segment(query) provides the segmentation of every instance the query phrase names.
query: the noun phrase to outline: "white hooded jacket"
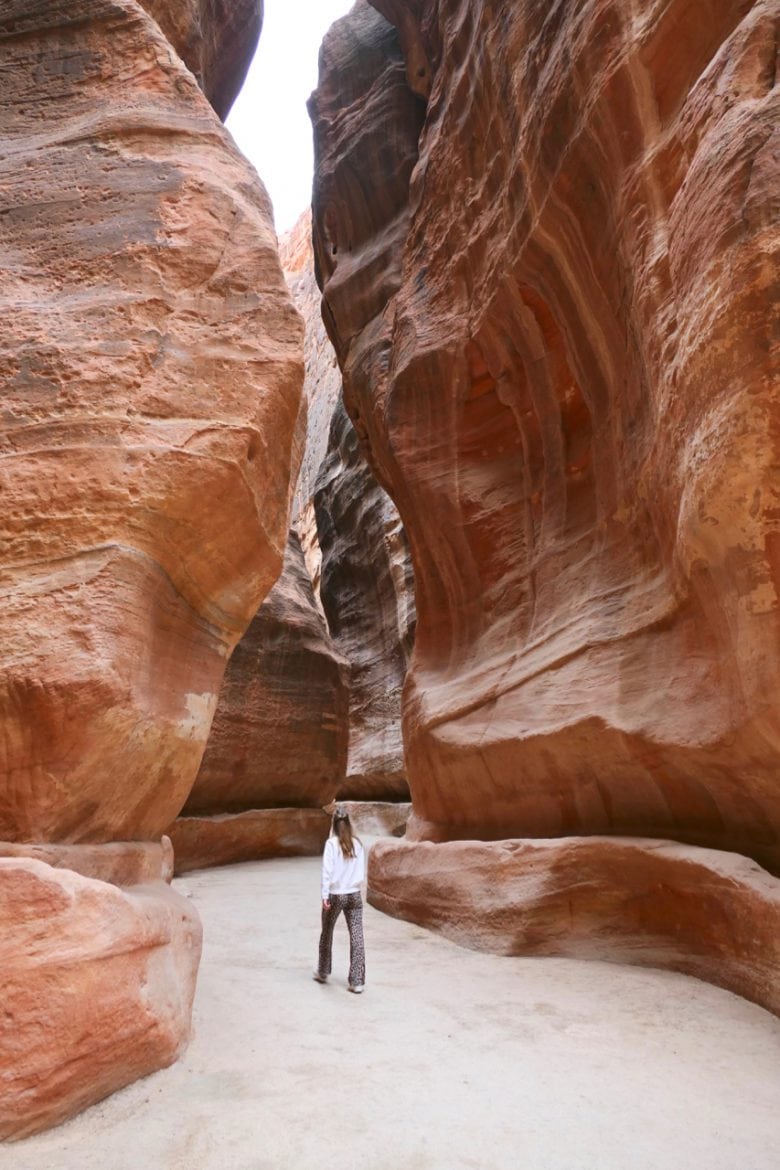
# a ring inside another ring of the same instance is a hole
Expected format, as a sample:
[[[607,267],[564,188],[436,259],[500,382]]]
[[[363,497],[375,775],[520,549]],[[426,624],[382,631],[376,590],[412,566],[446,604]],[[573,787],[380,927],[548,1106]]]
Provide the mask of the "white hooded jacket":
[[[328,901],[331,894],[341,895],[358,892],[365,875],[365,854],[363,846],[357,838],[353,838],[355,858],[347,858],[343,856],[338,837],[334,835],[329,837],[325,845],[322,862],[322,901]]]

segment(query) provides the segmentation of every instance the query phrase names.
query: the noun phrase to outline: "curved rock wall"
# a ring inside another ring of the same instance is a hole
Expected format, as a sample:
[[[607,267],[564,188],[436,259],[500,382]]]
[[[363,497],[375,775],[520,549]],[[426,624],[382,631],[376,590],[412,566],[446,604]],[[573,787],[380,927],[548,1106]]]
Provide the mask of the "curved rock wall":
[[[247,810],[289,806],[320,808],[332,800],[345,771],[347,750],[348,669],[332,645],[324,618],[315,603],[314,594],[297,534],[290,532],[283,572],[230,659],[200,771],[184,810],[184,816],[242,812]]]
[[[305,320],[306,388],[309,409],[307,438],[293,511],[293,523],[301,537],[307,562],[335,647],[349,665],[349,754],[336,796],[360,800],[395,800],[408,798],[400,720],[401,692],[414,634],[414,585],[408,544],[395,505],[377,482],[343,406],[341,372],[323,323],[320,294],[315,278],[311,236],[311,215],[308,211],[281,245],[281,254],[293,297]]]
[[[219,116],[224,120],[240,90],[257,46],[263,20],[263,0],[174,0],[140,0],[141,4],[158,22],[162,31],[196,79]]]
[[[401,729],[401,694],[413,637],[414,599],[412,573],[407,542],[396,508],[377,483],[361,449],[354,429],[340,399],[332,416],[328,452],[320,467],[314,499],[321,564],[320,596],[334,642],[350,664],[349,715],[349,752],[346,771],[337,794],[341,798],[359,800],[406,800],[408,796]]]
[[[177,50],[194,69],[217,110],[226,110],[253,47],[258,6],[242,0],[147,6],[128,0],[8,0],[0,6],[0,249],[5,260],[0,305],[0,904],[4,1009],[0,1025],[0,1137],[20,1137],[55,1123],[120,1087],[173,1061],[187,1042],[200,948],[197,911],[169,888],[173,853],[162,831],[183,805],[198,770],[227,659],[281,569],[295,466],[294,432],[301,404],[303,330],[282,278],[269,201],[253,169],[237,151]]]
[[[3,60],[0,243],[7,261],[1,293],[0,372],[4,387],[0,453],[2,574],[0,709],[0,839],[74,841],[158,838],[186,799],[198,768],[227,659],[281,567],[290,496],[292,434],[300,403],[302,328],[281,275],[269,201],[251,166],[245,161],[158,27],[134,0],[79,0],[31,5],[13,1],[0,18]]]
[[[399,31],[365,3],[333,27],[322,48],[320,85],[311,102],[316,144],[315,251],[326,320],[343,369],[345,402],[379,478],[398,505],[413,550],[419,622],[404,708],[407,763],[419,836],[433,838],[626,834],[670,838],[742,852],[780,868],[778,596],[777,391],[769,377],[769,322],[777,243],[773,206],[777,190],[776,6],[768,0],[629,3],[625,0],[494,5],[486,0],[376,0]]]

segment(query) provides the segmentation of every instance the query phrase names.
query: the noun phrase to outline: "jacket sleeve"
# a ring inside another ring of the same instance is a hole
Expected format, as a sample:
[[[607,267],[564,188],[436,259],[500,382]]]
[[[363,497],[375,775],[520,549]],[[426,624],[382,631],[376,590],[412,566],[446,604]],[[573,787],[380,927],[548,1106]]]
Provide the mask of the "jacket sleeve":
[[[333,838],[329,838],[325,845],[322,862],[322,878],[321,882],[322,900],[325,901],[329,900],[330,887],[334,869],[334,852],[332,846]]]

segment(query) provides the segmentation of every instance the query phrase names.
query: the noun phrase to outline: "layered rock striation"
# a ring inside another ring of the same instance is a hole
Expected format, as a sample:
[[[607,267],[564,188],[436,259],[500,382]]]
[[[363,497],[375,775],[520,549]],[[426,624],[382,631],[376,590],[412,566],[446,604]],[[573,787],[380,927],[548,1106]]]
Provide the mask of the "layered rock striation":
[[[287,284],[304,322],[306,420],[300,420],[301,468],[292,508],[292,522],[282,574],[230,659],[199,775],[181,817],[168,828],[175,845],[177,870],[268,856],[320,852],[330,821],[311,812],[338,799],[396,801],[408,798],[400,723],[401,691],[413,635],[414,599],[410,555],[396,508],[375,480],[343,406],[341,373],[320,314],[320,295],[313,272],[310,212],[306,212],[279,244]]]
[[[325,319],[343,370],[345,403],[379,480],[397,503],[413,552],[418,614],[415,648],[404,701],[406,759],[418,838],[623,835],[667,838],[746,854],[780,869],[778,583],[777,387],[770,378],[770,309],[776,276],[777,110],[775,5],[767,0],[629,3],[619,0],[497,6],[482,0],[378,0],[360,4],[327,34],[311,109],[315,134],[314,236]]]
[[[341,372],[321,314],[321,296],[314,273],[311,211],[307,211],[281,244],[280,251],[290,289],[305,322],[306,391],[308,404],[307,437],[293,510],[293,524],[301,539],[308,567],[335,646],[349,665],[349,744],[347,765],[337,796],[368,800],[404,799],[408,796],[400,722],[401,691],[414,637],[415,610],[413,573],[408,543],[396,507],[376,479],[344,407]]]
[[[345,770],[347,750],[348,668],[333,647],[324,618],[318,608],[297,534],[290,532],[283,572],[230,659],[203,761],[183,815],[243,812],[252,809],[295,806],[319,809],[333,799]]]
[[[198,914],[170,888],[171,848],[160,836],[186,799],[198,770],[227,659],[282,567],[302,385],[302,326],[283,282],[268,196],[218,120],[240,84],[260,23],[257,3],[196,0],[175,6],[129,0],[7,0],[0,8],[0,242],[5,262],[0,304],[0,916],[2,921],[4,1018],[0,1023],[0,1137],[19,1137],[52,1124],[128,1082],[171,1062],[187,1042],[200,944]]]
[[[372,848],[369,864],[369,900],[381,910],[446,934],[461,945],[508,955],[564,956],[670,969],[695,976],[744,996],[780,1016],[780,883],[754,863],[739,855],[651,839],[594,837],[551,840],[460,841],[441,844],[379,841]]]
[[[327,453],[321,465],[315,487],[314,503],[321,560],[320,597],[334,642],[349,664],[349,749],[346,770],[337,792],[338,797],[357,800],[407,800],[408,794],[401,729],[401,694],[414,635],[414,585],[408,546],[398,511],[371,473],[351,422],[340,399],[332,415]]]
[[[334,645],[349,665],[349,746],[346,767],[337,795],[341,798],[395,800],[408,797],[400,722],[401,691],[414,637],[415,610],[413,573],[408,543],[394,503],[376,481],[343,403],[341,371],[322,318],[321,298],[314,271],[311,212],[307,211],[281,244],[280,251],[293,298],[305,321],[306,390],[308,405],[307,437],[293,510],[293,524],[301,539],[309,569]]]
[[[0,712],[4,731],[0,753],[0,839],[74,841],[158,838],[184,802],[200,764],[226,660],[281,568],[290,496],[292,435],[302,391],[301,326],[281,275],[269,202],[262,187],[156,24],[134,0],[49,3],[9,3],[0,18],[4,65],[0,236],[7,263],[1,296],[0,373],[4,383],[0,469],[2,564]]]

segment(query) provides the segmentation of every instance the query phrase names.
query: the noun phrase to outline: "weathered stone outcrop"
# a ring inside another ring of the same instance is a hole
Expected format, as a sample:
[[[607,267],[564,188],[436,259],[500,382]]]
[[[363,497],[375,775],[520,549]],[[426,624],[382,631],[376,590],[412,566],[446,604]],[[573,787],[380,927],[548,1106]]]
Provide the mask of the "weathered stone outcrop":
[[[27,1136],[51,1126],[135,1080],[173,1062],[187,1043],[201,946],[201,923],[190,903],[161,882],[125,890],[37,860],[0,858],[0,930],[2,934],[3,1011],[0,1015],[0,1140]]]
[[[593,837],[534,841],[415,843],[379,841],[372,848],[369,863],[369,902],[385,912],[439,930],[462,945],[508,955],[554,955],[666,968],[693,975],[738,993],[780,1016],[780,883],[754,863],[738,855],[654,840]]]
[[[216,110],[224,114],[253,46],[259,7],[244,0],[190,0],[180,5],[117,0],[8,0],[0,6],[0,246],[4,259],[0,312],[0,912],[4,1014],[0,1024],[0,1136],[19,1136],[44,1127],[174,1059],[187,1040],[201,935],[196,912],[161,881],[172,869],[170,845],[160,835],[184,803],[200,764],[226,660],[281,569],[294,472],[294,430],[302,399],[302,326],[283,281],[268,197],[177,52],[197,73]]]
[[[311,102],[316,148],[314,233],[324,315],[344,374],[344,400],[379,479],[397,503],[415,560],[418,624],[404,707],[406,758],[418,837],[551,837],[588,834],[662,837],[744,853],[780,869],[780,678],[777,443],[778,393],[769,376],[769,312],[778,241],[772,208],[777,190],[776,6],[770,0],[628,3],[616,0],[495,6],[481,0],[376,0],[399,31],[365,3],[335,25],[322,48],[320,85]],[[414,62],[431,77],[409,88]]]
[[[307,561],[336,648],[350,665],[349,753],[340,796],[366,800],[408,797],[400,723],[400,695],[414,633],[414,589],[410,554],[397,510],[372,473],[343,405],[341,373],[322,319],[321,297],[315,278],[311,239],[311,215],[308,211],[283,241],[280,250],[287,280],[296,304],[305,321],[306,390],[308,403],[307,439],[293,511]]]
[[[308,856],[321,854],[331,826],[330,817],[320,808],[285,807],[253,809],[234,814],[215,814],[207,816],[181,816],[170,826],[175,854],[175,870],[177,874],[197,869],[275,857]]]
[[[283,572],[230,659],[201,768],[184,810],[185,815],[241,812],[251,809],[287,806],[319,808],[333,799],[345,770],[347,747],[347,678],[345,665],[333,648],[323,616],[316,604],[297,534],[290,533]]]
[[[337,795],[358,800],[406,799],[408,795],[401,730],[401,694],[413,637],[414,588],[408,547],[397,510],[372,474],[341,400],[332,415],[328,452],[320,468],[314,499],[321,563],[320,596],[333,640],[350,665],[349,722],[349,752],[346,772]]]
[[[0,243],[8,262],[0,294],[0,375],[3,385],[0,475],[2,565],[0,713],[0,840],[68,842],[158,838],[187,797],[201,760],[226,660],[281,568],[290,495],[292,435],[302,391],[301,326],[282,279],[268,200],[251,166],[240,156],[195,83],[147,13],[133,0],[49,0],[32,6],[13,0],[0,13],[4,81],[0,97],[2,200]]]
[[[224,120],[240,90],[258,43],[263,17],[263,0],[175,0],[140,0],[141,4],[159,23],[161,29],[196,79],[219,116]]]

